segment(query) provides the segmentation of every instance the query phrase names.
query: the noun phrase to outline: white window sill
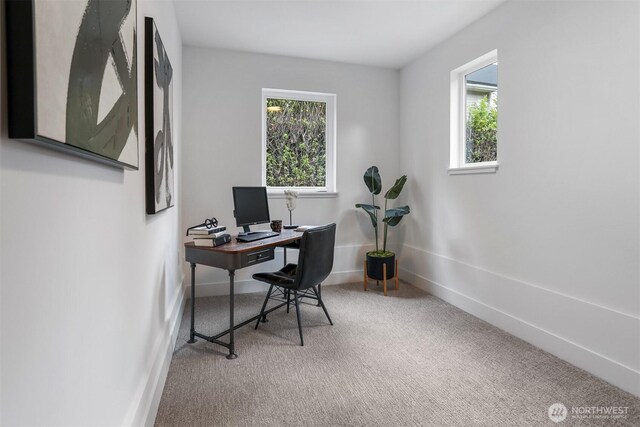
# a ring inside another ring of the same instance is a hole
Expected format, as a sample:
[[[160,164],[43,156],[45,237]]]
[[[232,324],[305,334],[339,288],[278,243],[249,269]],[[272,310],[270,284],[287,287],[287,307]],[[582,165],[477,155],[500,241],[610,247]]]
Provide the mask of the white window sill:
[[[338,197],[339,192],[317,191],[302,191],[298,190],[298,198],[334,198]],[[284,199],[286,196],[282,190],[268,190],[267,193],[269,199]]]
[[[496,173],[498,169],[498,163],[485,163],[480,165],[475,165],[460,167],[452,167],[447,170],[450,175],[477,174],[483,174]]]

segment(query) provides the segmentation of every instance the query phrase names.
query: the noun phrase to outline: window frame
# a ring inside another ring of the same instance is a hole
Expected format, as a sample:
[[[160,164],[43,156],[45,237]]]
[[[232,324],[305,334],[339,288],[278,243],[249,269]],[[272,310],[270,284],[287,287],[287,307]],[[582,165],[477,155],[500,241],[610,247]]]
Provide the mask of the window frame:
[[[268,196],[284,197],[284,190],[292,190],[297,191],[300,197],[332,197],[337,195],[336,182],[336,94],[291,90],[263,88],[261,110],[262,123],[261,176],[262,185],[267,187]],[[325,132],[326,142],[326,174],[324,187],[277,187],[267,186],[266,179],[266,168],[267,129],[266,125],[267,115],[267,102],[269,98],[303,101],[322,102],[326,104]]]
[[[494,63],[498,63],[498,51],[495,49],[451,71],[450,102],[451,111],[450,114],[450,163],[448,171],[451,175],[462,174],[494,173],[498,171],[499,161],[498,155],[495,161],[468,163],[466,161],[466,86],[466,76],[478,70]]]

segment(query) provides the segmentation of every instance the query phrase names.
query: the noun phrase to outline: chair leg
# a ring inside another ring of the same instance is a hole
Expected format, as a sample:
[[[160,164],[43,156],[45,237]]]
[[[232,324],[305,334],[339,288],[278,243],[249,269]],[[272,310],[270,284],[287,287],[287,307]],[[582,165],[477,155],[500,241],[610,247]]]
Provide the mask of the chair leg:
[[[257,329],[260,322],[262,320],[263,322],[266,321],[266,316],[264,316],[264,312],[269,299],[273,289],[274,285],[270,285],[270,287],[267,294],[262,307],[260,314],[260,316],[257,321],[254,329],[258,330]]]
[[[294,291],[294,300],[295,302],[297,319],[299,331],[301,343],[301,346],[304,346],[303,335],[301,322],[301,318],[300,307],[297,291],[295,289]]]
[[[318,299],[318,303],[315,305],[319,307],[321,306],[321,284],[318,284],[317,286],[317,290],[316,295]]]
[[[290,311],[290,298],[291,290],[289,289],[286,290],[287,304],[287,311],[285,312],[289,313]]]
[[[316,295],[321,306],[327,318],[331,325],[333,325],[332,321],[324,304],[321,298],[321,293],[316,291],[315,288],[312,288],[316,294]],[[320,290],[320,285],[318,285],[318,290]]]

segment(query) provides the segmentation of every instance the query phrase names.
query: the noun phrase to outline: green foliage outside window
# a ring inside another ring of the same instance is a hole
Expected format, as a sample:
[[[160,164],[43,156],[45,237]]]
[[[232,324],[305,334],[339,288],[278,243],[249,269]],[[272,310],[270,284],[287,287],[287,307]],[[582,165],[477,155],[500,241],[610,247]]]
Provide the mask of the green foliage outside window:
[[[266,151],[266,180],[267,186],[281,187],[324,187],[326,183],[326,103],[320,102],[268,98],[267,103],[267,108],[266,130],[267,134]]]
[[[489,102],[488,98],[484,97],[479,102],[468,107],[468,114],[466,126],[466,162],[471,163],[493,161],[497,160],[497,99],[493,102]]]

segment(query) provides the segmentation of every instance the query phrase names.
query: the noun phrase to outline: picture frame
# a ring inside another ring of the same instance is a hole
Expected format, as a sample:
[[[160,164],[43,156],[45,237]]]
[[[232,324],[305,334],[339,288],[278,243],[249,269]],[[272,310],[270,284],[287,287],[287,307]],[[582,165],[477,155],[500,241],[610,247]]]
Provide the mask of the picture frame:
[[[153,18],[145,16],[145,132],[146,208],[147,214],[155,214],[174,206],[174,158],[173,135],[173,70],[165,48]]]
[[[87,0],[67,2],[40,0],[6,0],[8,131],[10,138],[31,142],[117,167],[138,170],[139,164],[138,125],[136,0]]]

